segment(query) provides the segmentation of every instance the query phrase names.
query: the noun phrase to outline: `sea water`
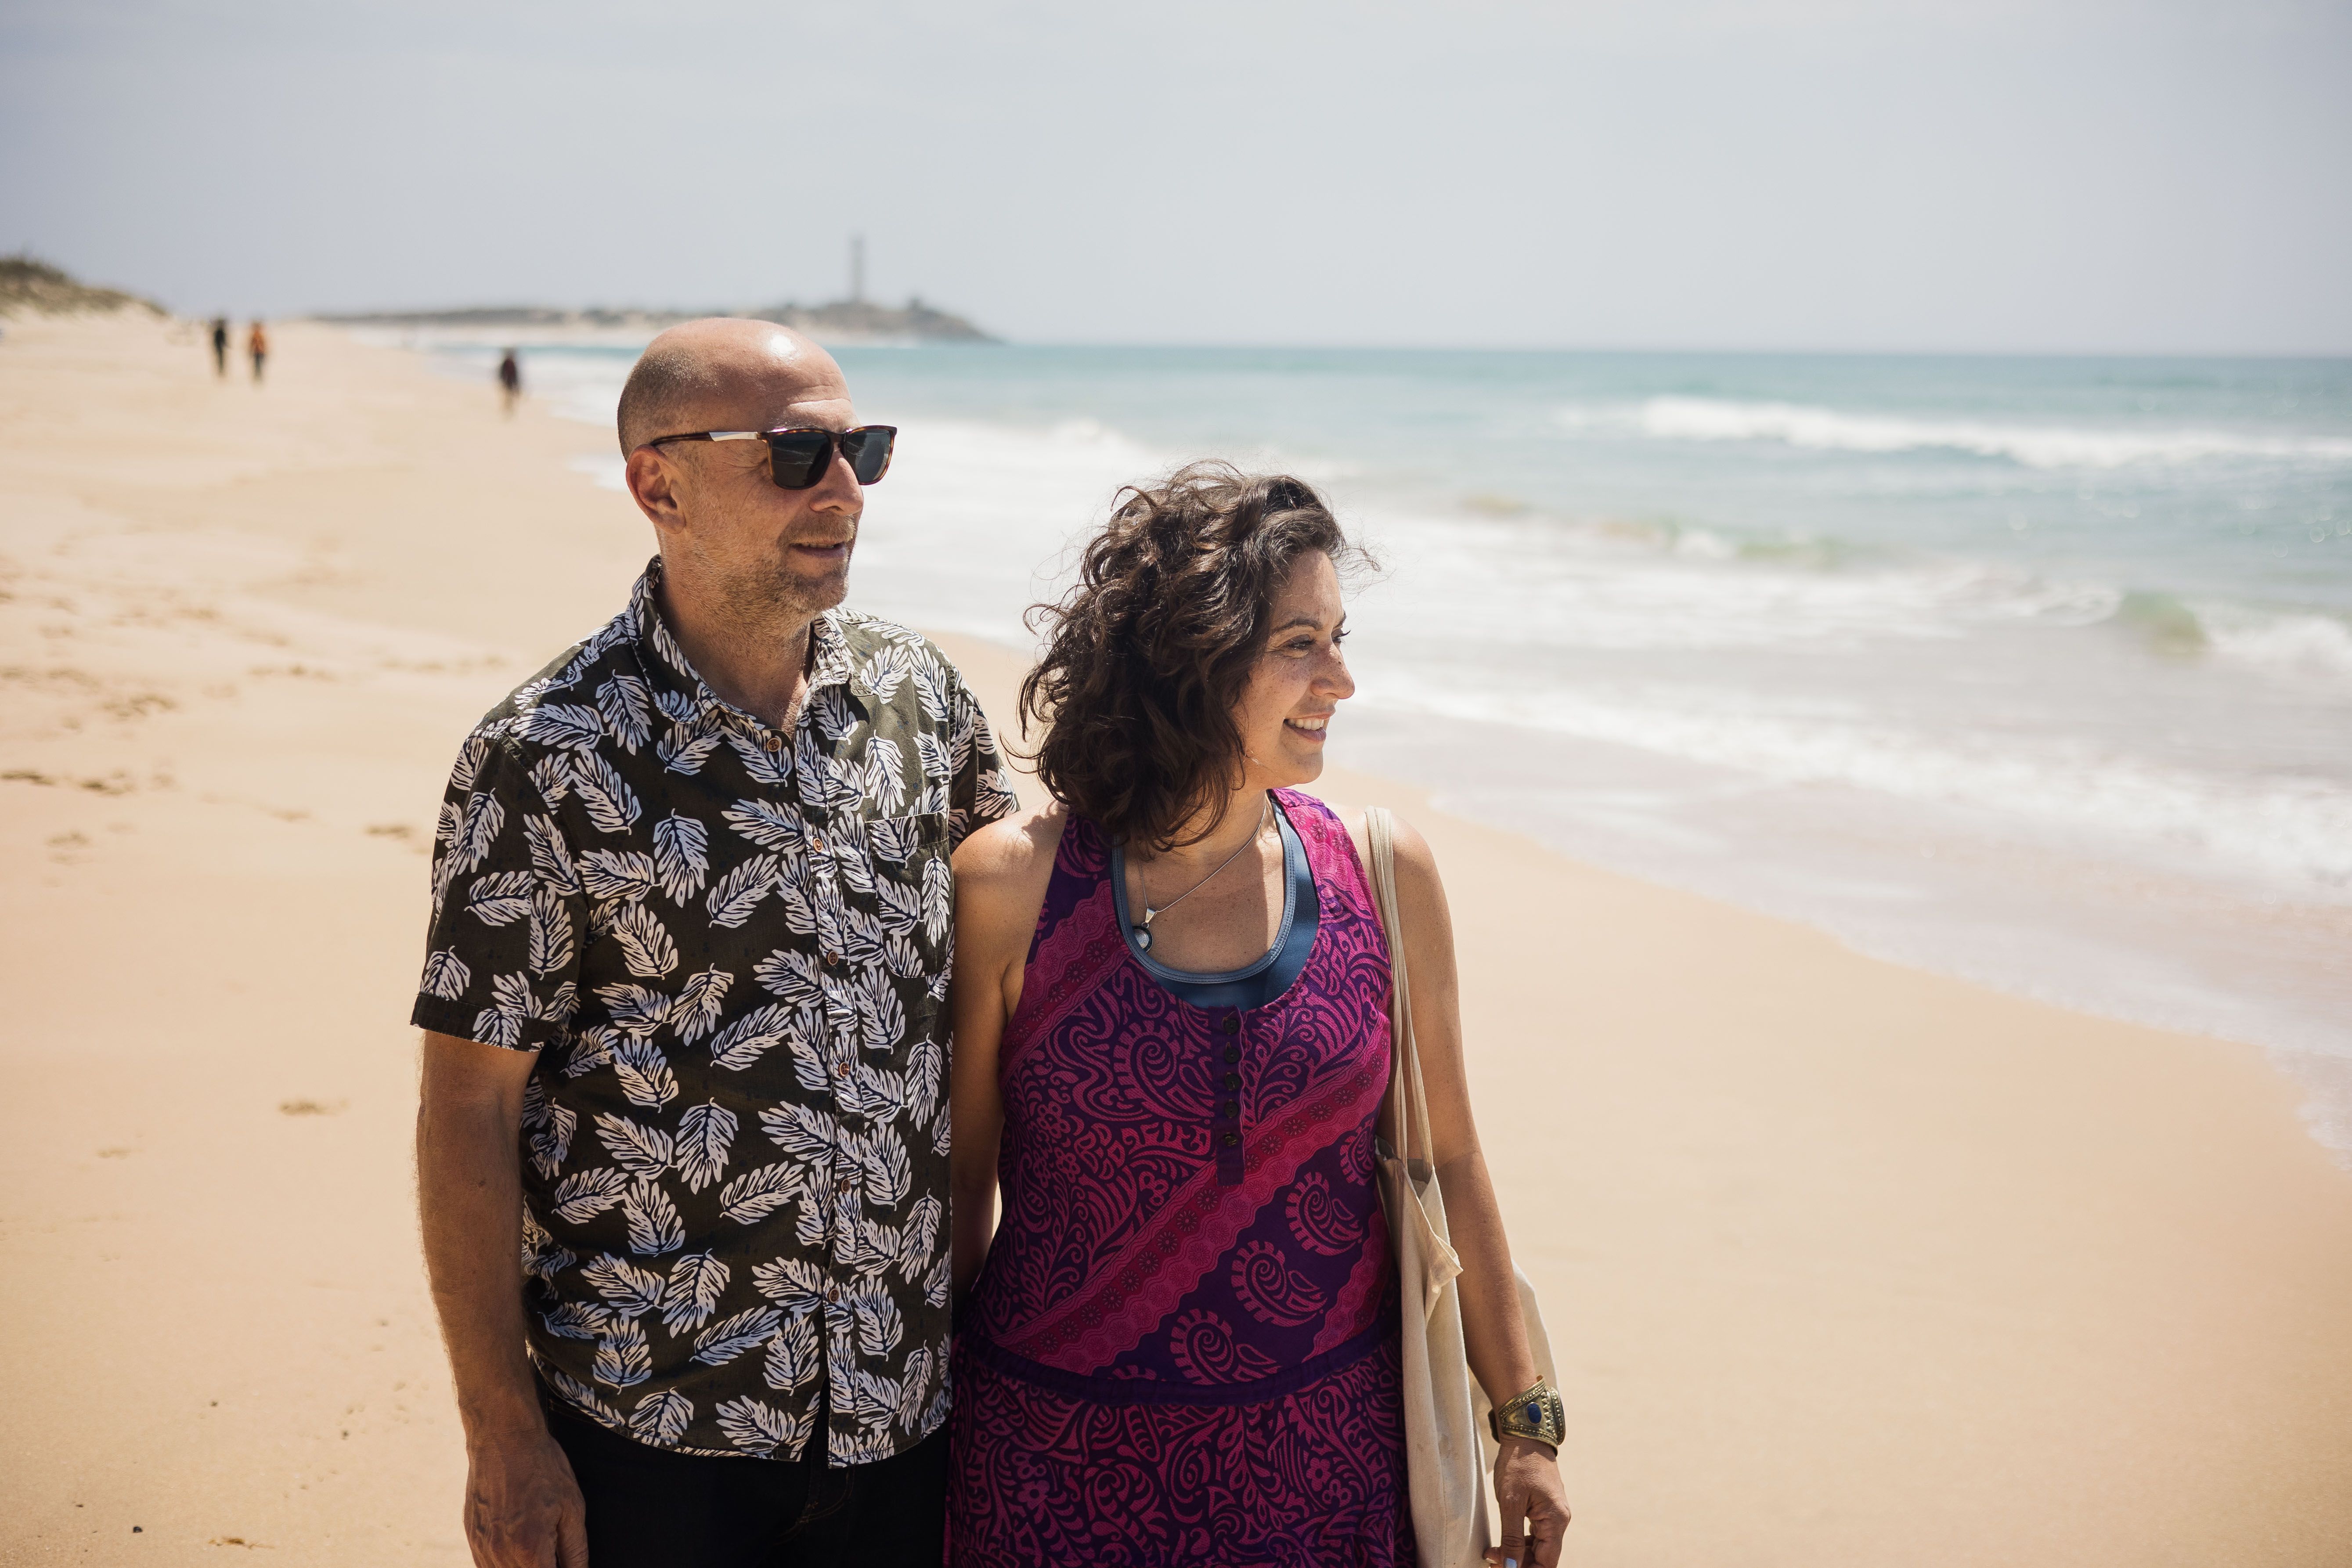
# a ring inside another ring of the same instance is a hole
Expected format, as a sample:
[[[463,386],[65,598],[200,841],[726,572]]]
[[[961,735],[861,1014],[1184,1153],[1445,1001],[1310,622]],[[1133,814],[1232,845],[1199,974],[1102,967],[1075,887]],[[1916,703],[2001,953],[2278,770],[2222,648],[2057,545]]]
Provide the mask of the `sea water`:
[[[2352,1152],[2352,362],[937,346],[841,351],[862,418],[903,427],[892,474],[871,492],[855,571],[855,602],[918,625],[1032,647],[1023,611],[1055,595],[1118,487],[1204,456],[1295,473],[1323,488],[1382,567],[1352,598],[1349,655],[1360,682],[1334,756],[1433,789],[1444,808],[1524,832],[1579,858],[1818,925],[1864,951],[2102,1014],[2263,1044],[2311,1088],[2315,1133]],[[526,376],[567,413],[607,426],[630,350],[526,347]],[[450,368],[488,378],[490,355],[443,344]],[[617,484],[618,457],[585,467]]]

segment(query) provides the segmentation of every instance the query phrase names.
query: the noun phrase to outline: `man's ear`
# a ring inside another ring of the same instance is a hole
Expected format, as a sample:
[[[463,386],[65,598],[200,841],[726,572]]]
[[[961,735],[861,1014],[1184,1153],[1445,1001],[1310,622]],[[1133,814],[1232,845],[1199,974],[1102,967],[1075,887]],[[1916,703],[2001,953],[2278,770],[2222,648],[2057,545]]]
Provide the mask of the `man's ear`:
[[[677,466],[656,448],[645,446],[631,453],[626,459],[625,481],[631,496],[645,515],[658,529],[681,527],[684,523],[682,500],[678,490],[683,476]]]

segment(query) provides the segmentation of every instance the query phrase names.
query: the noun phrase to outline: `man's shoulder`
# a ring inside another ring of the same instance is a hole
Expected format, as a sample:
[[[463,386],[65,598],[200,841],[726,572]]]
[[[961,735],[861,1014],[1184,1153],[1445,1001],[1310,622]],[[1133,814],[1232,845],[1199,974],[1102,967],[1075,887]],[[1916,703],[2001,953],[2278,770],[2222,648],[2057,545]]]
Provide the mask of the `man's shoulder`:
[[[872,695],[888,703],[905,687],[912,687],[927,717],[935,722],[947,721],[943,705],[966,691],[963,674],[943,649],[925,636],[899,623],[872,613],[842,606],[827,612],[850,658],[852,688],[861,695]]]

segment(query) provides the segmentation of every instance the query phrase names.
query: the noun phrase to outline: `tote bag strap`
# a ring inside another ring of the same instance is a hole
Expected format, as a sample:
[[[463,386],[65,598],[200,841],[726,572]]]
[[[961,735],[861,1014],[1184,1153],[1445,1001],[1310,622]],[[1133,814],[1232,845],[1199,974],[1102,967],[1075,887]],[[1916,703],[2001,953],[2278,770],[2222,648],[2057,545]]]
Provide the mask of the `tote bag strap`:
[[[1384,1120],[1391,1143],[1416,1187],[1425,1184],[1433,1173],[1433,1147],[1425,1094],[1412,1018],[1410,980],[1395,889],[1392,815],[1384,806],[1367,807],[1366,823],[1373,890],[1388,946],[1391,984],[1391,1073]]]

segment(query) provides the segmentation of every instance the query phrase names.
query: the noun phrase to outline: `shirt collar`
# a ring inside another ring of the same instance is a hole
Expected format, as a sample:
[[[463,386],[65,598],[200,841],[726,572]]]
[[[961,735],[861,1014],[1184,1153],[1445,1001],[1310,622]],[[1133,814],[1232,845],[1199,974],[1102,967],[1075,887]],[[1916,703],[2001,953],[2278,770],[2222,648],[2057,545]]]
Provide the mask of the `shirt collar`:
[[[657,594],[662,576],[662,563],[658,555],[651,560],[632,590],[631,614],[641,666],[652,689],[679,692],[690,700],[700,716],[719,715],[752,719],[713,691],[697,672],[659,612]],[[811,694],[826,686],[849,682],[854,662],[835,609],[816,616],[810,627],[813,647],[807,684]]]

